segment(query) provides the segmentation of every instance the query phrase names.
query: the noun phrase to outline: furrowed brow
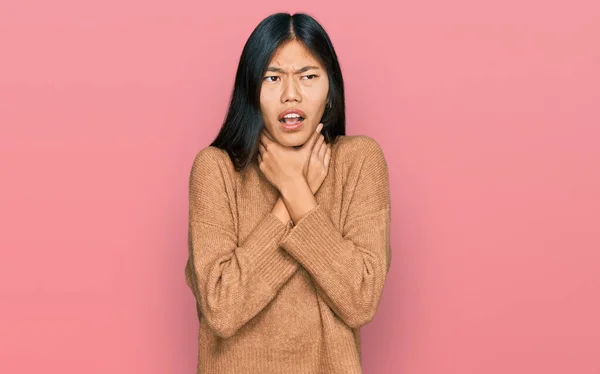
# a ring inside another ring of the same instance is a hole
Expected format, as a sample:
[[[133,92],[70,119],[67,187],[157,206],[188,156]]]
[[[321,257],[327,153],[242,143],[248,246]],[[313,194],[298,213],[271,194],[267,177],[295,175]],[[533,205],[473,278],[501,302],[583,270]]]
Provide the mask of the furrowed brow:
[[[317,70],[320,68],[316,66],[306,66],[294,72],[297,74],[305,72],[309,70],[313,70],[313,69]],[[285,73],[285,70],[282,69],[277,67],[271,66],[272,67],[268,67],[267,70],[268,72]]]

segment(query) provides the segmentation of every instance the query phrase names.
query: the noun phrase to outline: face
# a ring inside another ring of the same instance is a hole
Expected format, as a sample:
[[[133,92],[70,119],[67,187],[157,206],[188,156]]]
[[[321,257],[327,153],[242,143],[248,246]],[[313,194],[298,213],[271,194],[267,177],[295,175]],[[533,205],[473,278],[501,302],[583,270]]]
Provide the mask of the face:
[[[316,129],[325,109],[329,87],[327,72],[317,59],[300,43],[296,41],[291,41],[279,48],[274,55],[269,64],[262,82],[260,97],[261,112],[265,126],[272,139],[284,146],[295,147],[303,145]],[[281,118],[288,109],[296,110],[301,117],[299,119],[296,114],[291,114],[292,118]]]

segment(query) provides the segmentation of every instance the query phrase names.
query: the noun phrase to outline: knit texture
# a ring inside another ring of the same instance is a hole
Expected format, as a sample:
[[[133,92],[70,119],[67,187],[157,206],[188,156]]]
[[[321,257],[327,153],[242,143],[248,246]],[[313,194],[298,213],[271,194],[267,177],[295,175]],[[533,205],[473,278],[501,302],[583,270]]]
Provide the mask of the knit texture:
[[[197,374],[229,373],[342,374],[361,373],[360,327],[371,321],[376,313],[391,260],[390,241],[391,210],[387,164],[381,148],[375,140],[366,136],[343,136],[333,145],[328,174],[315,196],[318,205],[302,217],[295,225],[282,223],[271,211],[279,196],[278,190],[271,185],[255,163],[243,173],[236,172],[225,150],[210,146],[199,151],[192,165],[189,183],[189,256],[185,268],[186,282],[194,294],[199,322]]]

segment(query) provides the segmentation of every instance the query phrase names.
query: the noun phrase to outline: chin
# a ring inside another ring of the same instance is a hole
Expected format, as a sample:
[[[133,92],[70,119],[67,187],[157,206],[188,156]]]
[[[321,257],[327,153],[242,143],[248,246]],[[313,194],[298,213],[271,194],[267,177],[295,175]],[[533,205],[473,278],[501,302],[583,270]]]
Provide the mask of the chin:
[[[289,133],[281,132],[278,137],[278,142],[282,145],[288,147],[300,147],[308,141],[309,137],[302,132],[298,133],[292,133],[294,134]]]
[[[289,140],[285,141],[281,141],[280,144],[287,147],[292,147],[297,148],[302,146],[305,142],[299,141],[292,141]]]

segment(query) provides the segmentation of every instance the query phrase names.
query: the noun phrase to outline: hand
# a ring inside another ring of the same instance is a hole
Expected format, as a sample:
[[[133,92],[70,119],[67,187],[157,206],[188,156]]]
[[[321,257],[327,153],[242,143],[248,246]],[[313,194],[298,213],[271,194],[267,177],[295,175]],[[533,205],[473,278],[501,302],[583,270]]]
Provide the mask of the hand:
[[[308,171],[307,170],[306,179],[313,194],[314,194],[318,191],[328,173],[329,164],[331,156],[331,144],[324,143],[324,137],[321,133],[317,139],[310,156]]]
[[[285,183],[293,183],[302,179],[306,180],[308,172],[310,158],[313,148],[322,128],[322,124],[319,124],[316,131],[311,136],[307,142],[299,148],[296,148],[283,146],[271,139],[267,132],[263,129],[260,138],[258,161],[260,170],[271,184],[281,191]]]

